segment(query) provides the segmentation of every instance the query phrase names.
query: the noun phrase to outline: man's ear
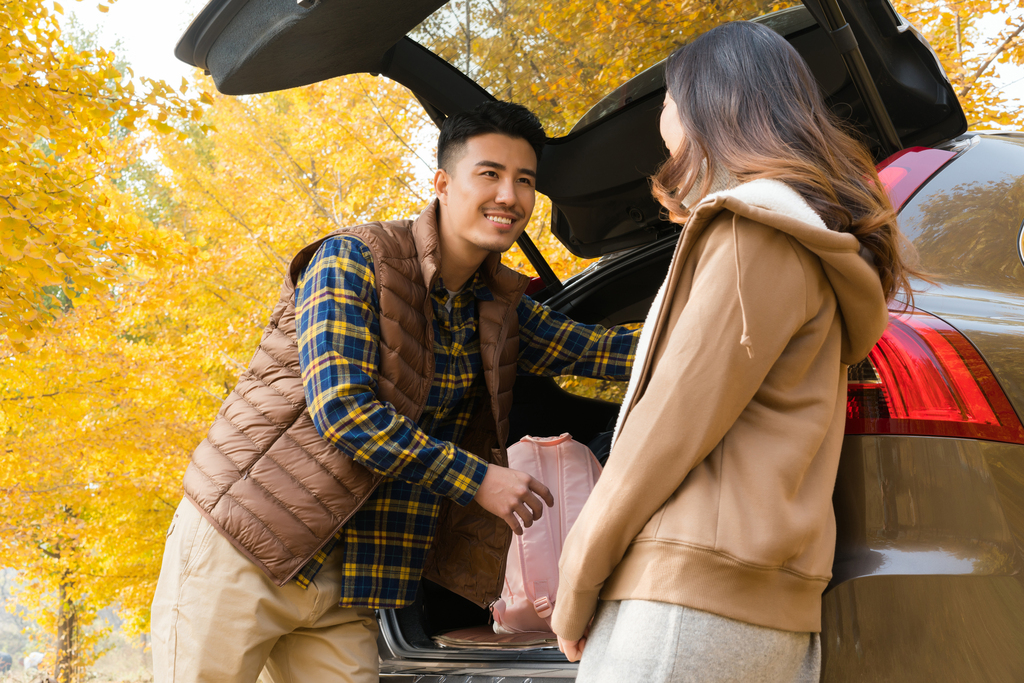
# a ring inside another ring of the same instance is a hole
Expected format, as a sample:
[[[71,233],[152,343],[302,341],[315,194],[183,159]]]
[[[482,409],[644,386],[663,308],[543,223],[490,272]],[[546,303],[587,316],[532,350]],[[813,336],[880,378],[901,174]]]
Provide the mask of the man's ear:
[[[443,169],[438,169],[435,173],[433,182],[435,191],[439,201],[441,204],[447,206],[448,200],[448,189],[450,181],[450,175]]]

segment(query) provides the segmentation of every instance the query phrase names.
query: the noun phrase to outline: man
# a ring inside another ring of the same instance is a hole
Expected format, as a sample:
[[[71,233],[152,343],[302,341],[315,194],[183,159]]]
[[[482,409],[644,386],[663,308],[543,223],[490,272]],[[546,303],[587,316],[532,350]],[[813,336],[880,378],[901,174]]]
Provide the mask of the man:
[[[415,221],[388,221],[342,230],[306,247],[293,260],[278,303],[256,354],[193,457],[184,479],[185,497],[172,522],[152,612],[155,680],[253,682],[261,671],[269,681],[375,681],[378,677],[375,608],[398,608],[413,601],[421,577],[426,577],[483,606],[498,598],[510,536],[531,525],[554,500],[545,485],[526,474],[504,467],[512,384],[517,372],[550,375],[568,373],[615,379],[627,378],[635,347],[635,332],[577,324],[523,296],[528,279],[500,265],[500,257],[522,233],[534,208],[537,158],[546,138],[537,118],[521,106],[496,101],[447,119],[439,135],[436,198]]]

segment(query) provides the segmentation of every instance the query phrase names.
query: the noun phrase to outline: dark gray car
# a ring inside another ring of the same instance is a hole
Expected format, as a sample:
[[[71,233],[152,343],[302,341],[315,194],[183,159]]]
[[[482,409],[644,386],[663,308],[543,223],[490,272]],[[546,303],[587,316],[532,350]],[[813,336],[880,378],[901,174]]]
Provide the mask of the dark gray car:
[[[1024,681],[1024,587],[1021,576],[1024,542],[1024,430],[1017,415],[1024,405],[1024,134],[967,134],[966,120],[941,67],[925,40],[883,0],[806,0],[802,3],[758,18],[788,39],[810,64],[830,106],[868,139],[908,236],[932,282],[916,282],[916,311],[896,317],[868,360],[850,368],[847,431],[834,498],[838,535],[835,561],[823,608],[823,681]],[[667,268],[679,227],[664,220],[649,191],[647,178],[665,158],[657,124],[664,88],[661,64],[655,64],[599,101],[567,134],[552,138],[541,156],[537,189],[553,200],[552,231],[575,255],[604,258],[578,276],[560,283],[526,236],[521,244],[542,276],[535,297],[580,321],[607,324],[642,321]],[[175,54],[209,71],[223,93],[245,94],[298,86],[345,74],[367,72],[386,75],[411,89],[436,123],[493,96],[450,64],[406,35],[442,5],[438,0],[308,0],[213,0],[190,25]],[[512,648],[487,642],[488,611],[425,581],[415,605],[379,612],[382,680],[475,681],[574,678],[575,669],[549,642]],[[518,379],[510,443],[525,434],[546,435],[567,431],[586,442],[607,428],[619,406],[570,394],[549,379]],[[479,634],[485,645],[443,636],[454,631]],[[725,12],[721,1],[707,10]]]

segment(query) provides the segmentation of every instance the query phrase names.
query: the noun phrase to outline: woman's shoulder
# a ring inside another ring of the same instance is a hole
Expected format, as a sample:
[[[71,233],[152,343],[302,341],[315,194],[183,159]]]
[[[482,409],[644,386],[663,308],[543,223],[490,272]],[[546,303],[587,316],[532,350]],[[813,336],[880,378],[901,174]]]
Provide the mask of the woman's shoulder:
[[[795,263],[798,259],[800,242],[792,237],[787,231],[781,230],[770,220],[765,220],[757,215],[723,206],[713,214],[707,216],[700,235],[695,240],[695,249],[703,256],[708,256],[710,252],[721,250],[732,260],[740,259],[741,262],[753,258]]]

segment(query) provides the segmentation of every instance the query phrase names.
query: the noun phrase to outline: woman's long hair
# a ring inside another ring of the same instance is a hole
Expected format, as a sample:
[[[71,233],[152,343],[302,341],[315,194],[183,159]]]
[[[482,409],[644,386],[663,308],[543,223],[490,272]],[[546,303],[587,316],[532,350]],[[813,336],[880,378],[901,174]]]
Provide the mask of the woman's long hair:
[[[675,51],[666,62],[667,91],[676,104],[685,138],[653,178],[653,193],[675,222],[684,221],[688,213],[682,202],[702,175],[698,196],[707,194],[716,173],[701,173],[702,168],[726,170],[740,183],[766,177],[782,181],[799,193],[832,230],[854,234],[873,257],[888,301],[902,290],[909,304],[913,299],[907,276],[913,274],[901,255],[902,236],[897,226],[896,214],[880,181],[869,152],[826,107],[807,63],[786,40],[765,26],[748,21],[722,24]]]

